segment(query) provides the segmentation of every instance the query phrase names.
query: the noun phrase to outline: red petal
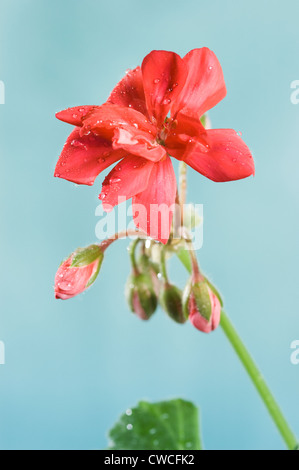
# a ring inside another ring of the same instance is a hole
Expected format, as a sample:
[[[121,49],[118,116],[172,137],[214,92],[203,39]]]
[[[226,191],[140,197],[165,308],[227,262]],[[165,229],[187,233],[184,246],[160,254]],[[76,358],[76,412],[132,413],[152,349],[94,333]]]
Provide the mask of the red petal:
[[[130,130],[122,129],[117,129],[114,134],[113,141],[113,146],[116,150],[121,148],[129,153],[145,158],[150,161],[157,162],[166,156],[166,151],[164,147],[158,144],[156,140],[153,139],[151,134],[139,131],[139,129],[134,128],[130,128]]]
[[[144,90],[143,85],[141,68],[137,67],[136,69],[128,71],[125,76],[118,84],[114,89],[111,94],[107,102],[121,106],[128,107],[132,108],[140,112],[145,115],[147,115],[147,110],[146,106]]]
[[[186,114],[182,113],[178,114],[176,119],[171,122],[165,144],[168,153],[172,156],[180,160],[184,159],[184,154],[188,143],[192,142],[193,138],[205,145],[207,144],[206,139],[206,131],[198,118],[194,117],[193,113],[186,112]]]
[[[78,184],[92,185],[99,173],[111,165],[125,156],[125,152],[113,149],[110,142],[100,137],[91,134],[87,136],[80,137],[80,128],[76,128],[68,138],[59,159],[56,167],[54,176],[59,177]]]
[[[178,55],[172,52],[164,51],[153,51],[146,56],[143,62],[142,67],[143,82],[147,106],[150,117],[156,119],[159,126],[163,123],[172,105],[183,89],[187,75],[187,68],[182,58]]]
[[[120,128],[132,130],[133,133],[137,128],[139,133],[152,134],[153,138],[155,137],[157,132],[156,127],[152,125],[144,115],[137,111],[131,108],[122,107],[114,104],[107,103],[96,108],[93,112],[89,113],[86,119],[84,119],[84,126],[81,133],[87,133],[91,130],[97,134],[109,139],[112,138],[115,130]]]
[[[148,184],[149,179],[154,163],[136,156],[127,156],[111,171],[105,179],[103,184],[102,191],[99,197],[103,202],[103,209],[108,212],[111,211],[114,206],[128,199],[145,190]]]
[[[167,157],[163,160],[154,164],[146,190],[137,195],[133,199],[133,210],[134,220],[137,227],[148,234],[152,238],[160,241],[166,245],[169,238],[174,209],[177,187],[176,178],[170,157]]]
[[[188,75],[183,89],[180,95],[176,101],[172,110],[173,117],[180,111],[186,109],[195,113],[198,117],[202,116],[205,112],[213,107],[226,96],[226,87],[221,66],[215,54],[207,48],[191,50],[183,59],[188,67]]]
[[[73,125],[81,127],[82,125],[82,119],[91,111],[97,108],[97,106],[79,106],[81,107],[77,107],[69,108],[67,109],[57,113],[56,118],[62,121],[70,124]]]
[[[198,172],[210,179],[216,182],[222,182],[242,179],[255,174],[254,162],[250,150],[238,134],[234,130],[228,129],[223,129],[219,130],[206,130],[206,141],[208,144],[208,149],[205,145],[194,140],[192,143],[188,144],[183,158],[185,162]]]

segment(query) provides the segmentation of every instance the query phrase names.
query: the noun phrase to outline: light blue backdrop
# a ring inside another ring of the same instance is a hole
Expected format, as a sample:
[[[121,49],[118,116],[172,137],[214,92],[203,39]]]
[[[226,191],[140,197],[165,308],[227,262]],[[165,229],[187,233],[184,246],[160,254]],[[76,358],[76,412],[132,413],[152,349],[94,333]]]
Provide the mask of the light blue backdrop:
[[[110,250],[97,283],[89,293],[69,302],[54,301],[52,288],[54,275],[61,260],[75,248],[93,242],[101,177],[93,188],[79,187],[53,177],[54,163],[71,128],[54,119],[55,112],[69,106],[103,103],[126,69],[137,65],[151,49],[168,49],[183,54],[196,47],[207,46],[215,51],[222,64],[229,96],[210,113],[214,127],[232,127],[241,132],[256,157],[256,175],[254,179],[227,184],[214,184],[190,170],[189,200],[205,204],[204,246],[200,253],[201,265],[224,293],[226,308],[261,367],[294,429],[299,435],[299,366],[290,365],[291,342],[299,338],[298,283],[298,239],[299,107],[290,103],[290,83],[299,78],[299,54],[298,1],[180,1],[162,2],[74,0],[0,0],[0,79],[6,84],[6,104],[0,106],[1,186],[0,338],[6,345],[6,365],[0,367],[0,448],[5,449],[102,449],[107,445],[106,432],[121,412],[142,398],[158,400],[179,396],[192,400],[201,407],[204,441],[206,449],[281,449],[284,445],[221,330],[207,337],[188,325],[181,327],[172,323],[161,313],[146,325],[129,313],[123,298],[123,287],[129,271],[125,242],[121,242]],[[180,269],[174,278],[183,284],[186,275]]]

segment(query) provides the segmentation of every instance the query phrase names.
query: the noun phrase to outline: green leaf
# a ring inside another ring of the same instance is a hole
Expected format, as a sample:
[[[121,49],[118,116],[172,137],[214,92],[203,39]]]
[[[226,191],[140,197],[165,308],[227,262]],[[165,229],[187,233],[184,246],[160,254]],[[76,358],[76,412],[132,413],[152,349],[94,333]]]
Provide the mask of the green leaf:
[[[99,257],[101,265],[101,263],[103,259],[103,253],[101,249],[98,245],[91,245],[91,246],[84,248],[78,248],[74,253],[71,267],[83,267],[88,265],[92,263],[98,259]]]
[[[136,408],[130,409],[124,414],[112,429],[109,434],[111,442],[109,449],[112,450],[202,450],[199,429],[199,411],[192,403],[179,399],[150,404],[144,401],[140,402]]]

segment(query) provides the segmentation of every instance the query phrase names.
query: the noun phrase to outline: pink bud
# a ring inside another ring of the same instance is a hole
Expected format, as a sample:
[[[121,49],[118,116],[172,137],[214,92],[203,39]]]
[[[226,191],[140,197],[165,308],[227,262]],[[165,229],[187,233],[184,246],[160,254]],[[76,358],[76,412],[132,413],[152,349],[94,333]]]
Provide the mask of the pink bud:
[[[211,313],[209,321],[202,315],[198,309],[198,304],[193,293],[191,293],[189,300],[189,318],[194,327],[201,331],[205,333],[209,333],[214,330],[219,326],[221,315],[221,306],[220,302],[218,298],[212,291],[208,286],[208,292],[210,300],[211,308]]]
[[[99,272],[102,261],[102,256],[99,256],[88,264],[78,266],[78,263],[74,265],[74,261],[76,254],[76,252],[61,264],[56,274],[55,281],[55,295],[56,299],[67,300],[80,294],[93,284]]]

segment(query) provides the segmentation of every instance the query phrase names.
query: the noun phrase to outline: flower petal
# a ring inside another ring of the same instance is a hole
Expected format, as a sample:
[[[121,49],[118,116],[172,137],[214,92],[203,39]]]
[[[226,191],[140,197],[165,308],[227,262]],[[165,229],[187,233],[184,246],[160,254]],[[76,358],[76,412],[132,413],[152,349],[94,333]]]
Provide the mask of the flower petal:
[[[117,161],[123,158],[126,154],[123,150],[113,150],[110,142],[100,137],[91,134],[87,136],[80,137],[80,128],[76,128],[70,135],[67,140],[59,159],[56,167],[54,176],[68,180],[78,184],[92,185],[99,173]]]
[[[56,118],[62,121],[79,127],[82,126],[82,121],[85,116],[91,111],[97,108],[97,106],[79,106],[81,107],[77,107],[69,108],[60,112],[56,113]]]
[[[186,109],[193,112],[200,117],[207,111],[213,107],[226,96],[226,87],[221,66],[215,54],[207,48],[201,48],[190,51],[183,59],[188,69],[188,75],[183,90],[172,108],[172,116],[175,116],[178,112]]]
[[[157,143],[157,141],[153,139],[151,134],[143,132],[141,132],[136,128],[132,128],[129,130],[120,128],[115,131],[113,139],[113,148],[118,149],[122,149],[132,154],[145,158],[150,161],[157,162],[166,156],[166,151],[164,147]]]
[[[183,89],[187,75],[187,67],[183,60],[180,56],[172,52],[164,51],[153,51],[144,58],[142,65],[142,72],[144,89],[149,116],[157,121],[157,125],[161,125],[165,119],[172,105]]]
[[[148,184],[149,178],[154,165],[154,163],[133,155],[125,158],[108,174],[103,183],[102,191],[99,197],[103,202],[103,209],[108,212],[111,211],[114,206],[128,199],[145,190]]]
[[[190,166],[197,171],[208,178],[216,182],[221,182],[237,180],[245,178],[255,174],[254,162],[250,150],[238,134],[233,129],[222,129],[218,130],[207,130],[205,136],[207,145],[193,139],[192,143],[188,143],[186,150],[183,157],[184,161]]]
[[[138,228],[146,233],[154,239],[166,244],[169,238],[173,216],[177,185],[174,171],[171,160],[168,156],[163,160],[154,164],[147,187],[144,191],[136,195],[133,199],[133,214],[135,223]]]
[[[83,122],[83,127],[80,134],[88,134],[91,130],[98,135],[99,135],[108,139],[112,139],[115,130],[120,128],[129,130],[133,132],[137,129],[139,133],[152,134],[154,140],[157,132],[156,127],[152,125],[144,115],[134,109],[120,106],[109,103],[105,103],[105,104],[97,108],[86,116]]]
[[[143,85],[141,68],[139,66],[133,70],[128,70],[124,78],[119,82],[112,92],[107,101],[109,103],[115,104],[120,106],[129,107],[134,109],[138,111],[147,116],[147,110],[146,106],[144,90]]]
[[[193,137],[194,138],[205,145],[207,144],[206,139],[206,131],[204,127],[198,118],[194,116],[194,114],[186,111],[186,113],[178,113],[177,118],[174,120],[170,121],[169,129],[165,143],[166,149],[169,154],[175,158],[181,160],[184,158],[184,154],[187,147],[188,143],[192,142]]]

